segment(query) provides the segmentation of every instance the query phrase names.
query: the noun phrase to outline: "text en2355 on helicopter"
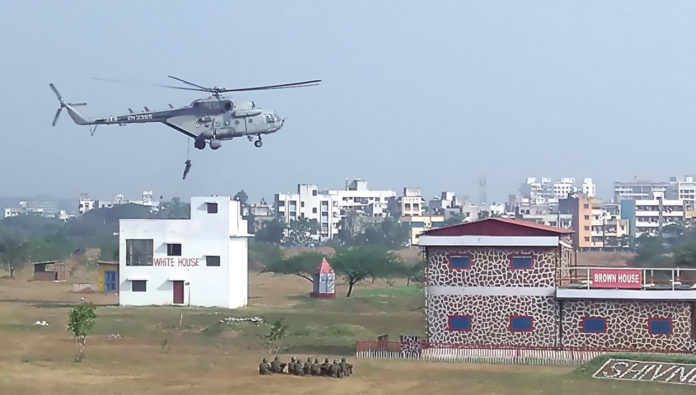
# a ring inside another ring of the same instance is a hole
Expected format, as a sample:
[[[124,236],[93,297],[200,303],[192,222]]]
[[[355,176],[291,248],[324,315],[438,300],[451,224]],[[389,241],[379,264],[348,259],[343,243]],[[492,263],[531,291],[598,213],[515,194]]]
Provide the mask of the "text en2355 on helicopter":
[[[251,141],[256,137],[254,144],[257,148],[262,146],[262,135],[276,133],[283,125],[285,121],[272,110],[257,108],[252,101],[233,100],[221,95],[222,93],[293,88],[317,85],[322,80],[314,80],[283,84],[231,89],[216,87],[210,88],[195,84],[173,76],[168,76],[189,86],[178,86],[158,85],[169,88],[205,92],[212,94],[208,98],[194,100],[190,106],[175,108],[169,104],[170,109],[161,111],[150,111],[146,106],[144,112],[136,113],[129,109],[130,114],[91,119],[86,118],[74,108],[87,103],[66,103],[52,82],[49,85],[60,101],[60,106],[53,119],[53,125],[55,126],[63,107],[77,125],[93,125],[91,131],[92,135],[98,125],[104,125],[160,122],[194,139],[195,148],[204,149],[207,143],[213,151],[221,147],[221,141],[245,136]]]

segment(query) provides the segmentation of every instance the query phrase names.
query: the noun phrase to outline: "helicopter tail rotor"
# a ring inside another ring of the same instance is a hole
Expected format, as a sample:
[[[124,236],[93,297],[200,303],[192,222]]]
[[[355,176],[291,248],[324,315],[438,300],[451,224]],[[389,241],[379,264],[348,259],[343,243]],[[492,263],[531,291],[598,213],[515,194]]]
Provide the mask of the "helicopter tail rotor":
[[[60,106],[56,112],[51,126],[55,126],[61,113],[63,108],[73,106],[84,106],[88,104],[84,102],[78,103],[65,103],[61,95],[53,83],[48,84],[52,90],[55,94],[59,100]]]

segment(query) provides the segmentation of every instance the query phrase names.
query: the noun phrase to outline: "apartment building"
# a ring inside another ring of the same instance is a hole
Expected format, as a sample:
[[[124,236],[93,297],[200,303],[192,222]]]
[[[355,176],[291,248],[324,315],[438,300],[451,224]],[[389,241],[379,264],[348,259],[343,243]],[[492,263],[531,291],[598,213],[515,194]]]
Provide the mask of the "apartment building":
[[[311,237],[317,241],[327,241],[339,234],[341,220],[351,213],[375,217],[388,217],[388,202],[397,195],[394,191],[384,190],[370,190],[367,186],[367,180],[355,179],[347,183],[345,190],[330,190],[320,191],[316,184],[298,184],[297,193],[276,193],[274,200],[274,210],[277,217],[289,223],[300,218],[315,219],[319,224],[319,231]]]
[[[625,200],[621,202],[621,218],[629,220],[631,236],[636,238],[645,235],[658,236],[661,232],[665,225],[683,222],[686,218],[686,213],[684,201],[679,199],[665,199],[663,194],[655,193],[651,199],[629,200]]]

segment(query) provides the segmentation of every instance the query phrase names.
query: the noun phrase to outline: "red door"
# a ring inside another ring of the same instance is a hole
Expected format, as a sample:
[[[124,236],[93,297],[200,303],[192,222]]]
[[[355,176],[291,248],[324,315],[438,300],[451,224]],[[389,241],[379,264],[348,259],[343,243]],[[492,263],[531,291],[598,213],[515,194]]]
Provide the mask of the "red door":
[[[176,304],[183,304],[184,302],[184,281],[173,281],[173,303]]]

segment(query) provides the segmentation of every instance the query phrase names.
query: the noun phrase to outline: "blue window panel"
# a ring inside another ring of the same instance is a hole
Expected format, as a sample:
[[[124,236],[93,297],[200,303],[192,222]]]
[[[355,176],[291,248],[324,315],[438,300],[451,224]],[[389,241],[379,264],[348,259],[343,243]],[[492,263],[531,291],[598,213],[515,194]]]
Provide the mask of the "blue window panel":
[[[651,334],[672,334],[672,323],[670,319],[649,319],[649,330]]]
[[[530,256],[513,256],[511,259],[511,265],[513,269],[531,269],[532,267],[532,257]]]
[[[449,329],[453,330],[464,331],[471,331],[471,317],[465,316],[450,316],[449,319]]]
[[[601,333],[606,332],[606,320],[603,318],[583,318],[583,332],[592,333]]]
[[[531,331],[533,328],[533,321],[532,317],[510,317],[510,330],[515,331]]]
[[[450,259],[450,263],[451,267],[459,269],[466,269],[470,267],[471,261],[469,256],[451,256]]]

